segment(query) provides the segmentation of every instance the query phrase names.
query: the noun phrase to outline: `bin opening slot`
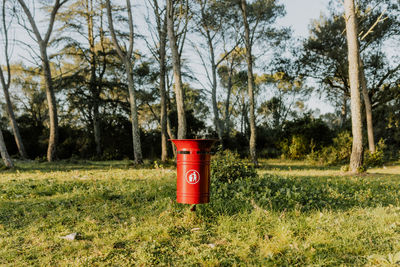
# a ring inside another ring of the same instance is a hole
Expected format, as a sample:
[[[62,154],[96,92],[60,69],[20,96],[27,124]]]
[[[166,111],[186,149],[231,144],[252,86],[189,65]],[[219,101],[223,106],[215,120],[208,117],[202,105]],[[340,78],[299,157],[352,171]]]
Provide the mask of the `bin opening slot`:
[[[190,154],[190,151],[179,151],[176,153],[181,154]]]

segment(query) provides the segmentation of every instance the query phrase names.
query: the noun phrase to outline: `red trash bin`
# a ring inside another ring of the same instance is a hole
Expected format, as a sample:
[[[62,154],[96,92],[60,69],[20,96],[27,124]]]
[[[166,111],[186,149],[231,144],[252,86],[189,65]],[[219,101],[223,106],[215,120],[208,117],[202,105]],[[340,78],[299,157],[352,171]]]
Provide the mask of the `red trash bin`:
[[[194,204],[209,203],[210,168],[211,146],[218,140],[210,139],[171,139],[177,148],[177,203]]]

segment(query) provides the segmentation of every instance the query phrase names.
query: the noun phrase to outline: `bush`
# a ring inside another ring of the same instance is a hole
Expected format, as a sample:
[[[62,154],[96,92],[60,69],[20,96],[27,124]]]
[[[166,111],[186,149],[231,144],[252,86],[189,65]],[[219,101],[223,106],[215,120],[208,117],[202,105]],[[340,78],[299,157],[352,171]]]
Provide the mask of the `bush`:
[[[258,177],[254,167],[240,159],[238,154],[232,152],[228,150],[224,150],[226,151],[219,152],[214,156],[211,162],[211,181],[218,183],[231,183],[239,179],[249,178],[253,178]]]
[[[219,152],[212,158],[211,165],[211,196],[212,200],[210,204],[205,207],[204,211],[210,216],[216,212],[219,213],[231,214],[248,209],[248,205],[245,205],[248,201],[247,197],[248,187],[252,182],[259,179],[256,171],[253,166],[240,159],[238,154],[227,150],[224,151]]]
[[[331,146],[325,147],[318,151],[310,153],[306,158],[311,161],[319,164],[330,165],[336,165],[346,163],[350,160],[352,144],[352,138],[349,132],[342,132],[337,135],[333,140],[333,144]]]
[[[378,167],[383,166],[383,165],[385,162],[385,155],[384,153],[386,149],[386,147],[385,143],[383,139],[380,139],[376,146],[376,150],[374,153],[370,153],[370,151],[369,150],[365,150],[364,157],[364,164],[365,168],[372,167]]]
[[[281,142],[282,155],[284,158],[297,160],[306,157],[310,147],[307,140],[304,136],[300,135],[293,135],[289,144],[288,138]]]

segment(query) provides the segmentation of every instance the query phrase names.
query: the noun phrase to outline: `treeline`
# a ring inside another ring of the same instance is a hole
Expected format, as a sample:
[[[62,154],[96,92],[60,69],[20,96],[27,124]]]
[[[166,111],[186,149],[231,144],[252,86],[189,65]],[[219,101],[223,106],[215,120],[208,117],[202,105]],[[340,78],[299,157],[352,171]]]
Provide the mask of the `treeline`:
[[[166,160],[173,157],[175,152],[167,139],[217,137],[222,147],[237,151],[244,157],[249,156],[256,166],[258,157],[323,158],[343,133],[353,131],[353,140],[361,144],[360,156],[365,146],[371,154],[376,152],[376,142],[382,138],[394,158],[400,148],[399,124],[400,114],[400,65],[395,47],[399,45],[400,11],[397,1],[358,1],[353,8],[355,20],[349,20],[342,3],[331,1],[327,13],[309,25],[310,35],[302,40],[294,37],[291,29],[277,26],[277,20],[285,15],[285,7],[277,1],[269,0],[246,1],[202,0],[143,0],[136,3],[98,0],[75,0],[35,1],[34,5],[23,0],[3,0],[1,13],[2,57],[1,85],[4,93],[0,143],[3,159],[7,159],[7,152],[15,157],[54,160],[74,157],[105,160],[129,158],[140,164],[146,158]],[[315,110],[311,110],[303,103],[312,96],[323,98],[335,107],[335,112],[321,115]],[[349,68],[350,56],[348,28],[352,22],[356,31],[357,57],[357,83],[354,82],[354,68]],[[27,57],[20,61],[13,59],[16,50],[26,50]],[[358,95],[358,112],[354,113],[354,98]],[[25,39],[15,35],[16,31],[26,33]],[[355,168],[359,168],[363,160],[359,159]],[[11,160],[4,160],[11,167]]]

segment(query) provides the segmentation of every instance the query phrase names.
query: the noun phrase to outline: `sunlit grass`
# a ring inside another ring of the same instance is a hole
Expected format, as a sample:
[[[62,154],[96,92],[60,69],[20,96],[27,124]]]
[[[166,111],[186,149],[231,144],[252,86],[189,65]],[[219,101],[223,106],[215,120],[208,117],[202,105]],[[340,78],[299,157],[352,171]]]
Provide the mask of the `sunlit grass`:
[[[196,212],[190,212],[187,205],[175,204],[175,170],[170,168],[149,168],[134,168],[129,161],[101,162],[63,162],[55,164],[30,162],[18,162],[16,170],[0,172],[0,265],[24,266],[41,265],[61,266],[72,265],[76,266],[111,265],[115,266],[138,265],[207,265],[276,265],[319,266],[396,264],[400,259],[400,194],[400,168],[396,166],[369,170],[369,174],[361,176],[343,175],[338,168],[311,167],[306,162],[269,160],[263,161],[258,173],[270,175],[259,179],[276,179],[285,193],[270,199],[249,199],[246,208],[226,212],[218,203],[200,206]],[[304,200],[311,199],[316,201],[312,209],[299,205]],[[60,238],[71,233],[77,233],[76,239],[71,241]],[[232,205],[231,200],[226,198],[224,206]],[[269,188],[258,188],[260,194]],[[326,203],[330,204],[324,207],[318,203]],[[279,201],[287,204],[279,206]],[[274,205],[267,201],[276,201]]]

